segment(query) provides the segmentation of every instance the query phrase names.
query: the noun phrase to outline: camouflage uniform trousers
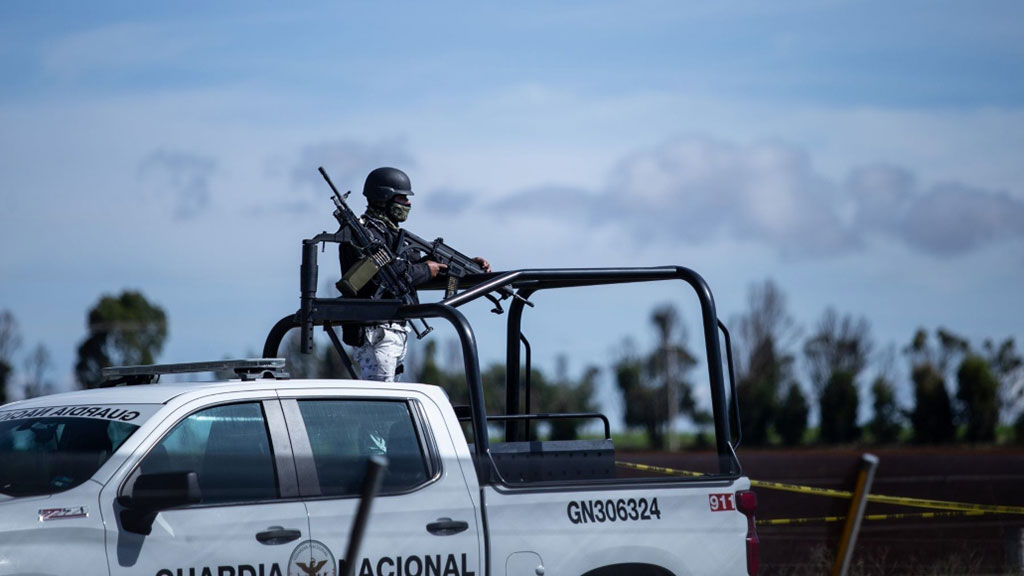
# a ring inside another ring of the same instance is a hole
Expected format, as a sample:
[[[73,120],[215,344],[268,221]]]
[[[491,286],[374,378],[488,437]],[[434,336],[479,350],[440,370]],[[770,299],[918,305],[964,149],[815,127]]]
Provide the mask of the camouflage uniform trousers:
[[[353,356],[360,367],[362,378],[368,380],[391,382],[396,381],[396,371],[402,364],[406,355],[408,334],[410,329],[406,322],[392,322],[383,324],[372,325],[364,327],[365,335],[365,345],[355,348]]]

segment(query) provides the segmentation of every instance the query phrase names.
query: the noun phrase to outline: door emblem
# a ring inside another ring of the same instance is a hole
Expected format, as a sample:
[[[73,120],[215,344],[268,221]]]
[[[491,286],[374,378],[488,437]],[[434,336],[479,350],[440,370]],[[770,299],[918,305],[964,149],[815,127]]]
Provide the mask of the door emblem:
[[[320,542],[312,540],[308,540],[298,545],[291,554],[288,565],[288,576],[337,576],[337,565],[333,555],[327,546]]]

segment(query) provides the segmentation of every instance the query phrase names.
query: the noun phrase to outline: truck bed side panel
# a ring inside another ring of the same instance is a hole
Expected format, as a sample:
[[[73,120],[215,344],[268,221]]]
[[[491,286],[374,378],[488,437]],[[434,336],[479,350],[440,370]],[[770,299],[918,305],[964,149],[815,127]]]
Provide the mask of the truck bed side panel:
[[[689,483],[656,486],[587,489],[582,486],[563,489],[512,489],[490,486],[484,488],[485,504],[490,535],[491,575],[504,574],[508,558],[517,553],[530,552],[538,554],[548,574],[580,575],[605,566],[634,563],[661,567],[676,575],[746,574],[746,554],[744,542],[748,521],[735,507],[734,499],[722,498],[749,487],[749,479],[741,478],[736,481]]]

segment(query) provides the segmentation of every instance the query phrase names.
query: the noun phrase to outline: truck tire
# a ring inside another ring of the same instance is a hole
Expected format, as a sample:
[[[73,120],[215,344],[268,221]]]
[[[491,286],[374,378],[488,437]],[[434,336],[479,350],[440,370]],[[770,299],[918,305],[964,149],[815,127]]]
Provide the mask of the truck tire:
[[[581,576],[674,576],[674,574],[662,567],[656,565],[641,563],[624,563],[605,566],[589,571]]]

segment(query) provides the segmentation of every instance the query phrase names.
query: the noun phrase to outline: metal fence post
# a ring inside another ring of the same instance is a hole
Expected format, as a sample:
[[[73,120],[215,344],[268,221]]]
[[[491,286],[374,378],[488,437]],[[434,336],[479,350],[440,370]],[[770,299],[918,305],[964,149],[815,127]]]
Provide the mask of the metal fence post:
[[[860,528],[874,476],[879,460],[874,454],[862,454],[856,486],[847,516],[839,548],[831,574],[835,576],[846,576],[852,556],[854,547]]]

